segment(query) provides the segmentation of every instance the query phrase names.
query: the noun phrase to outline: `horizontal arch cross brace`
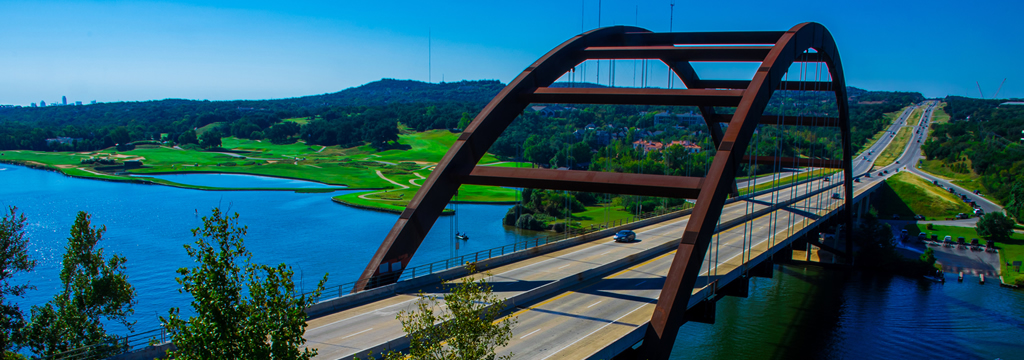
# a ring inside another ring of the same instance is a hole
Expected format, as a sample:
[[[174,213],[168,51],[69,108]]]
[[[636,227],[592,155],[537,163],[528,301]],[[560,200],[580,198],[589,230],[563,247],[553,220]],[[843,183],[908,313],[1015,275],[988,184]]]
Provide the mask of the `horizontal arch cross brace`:
[[[664,197],[696,199],[703,184],[703,177],[686,177],[650,174],[638,174],[590,171],[495,167],[487,166],[476,166],[470,174],[459,177],[459,182],[466,184],[545,189],[591,192]]]

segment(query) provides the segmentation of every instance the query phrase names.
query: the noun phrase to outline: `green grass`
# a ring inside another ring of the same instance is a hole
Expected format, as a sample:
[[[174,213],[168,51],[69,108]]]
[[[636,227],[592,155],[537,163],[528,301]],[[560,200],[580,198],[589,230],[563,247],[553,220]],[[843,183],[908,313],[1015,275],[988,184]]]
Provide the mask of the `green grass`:
[[[1009,239],[1002,240],[995,243],[996,248],[999,249],[1000,257],[1001,274],[1008,283],[1012,283],[1016,281],[1020,284],[1024,285],[1024,273],[1013,271],[1012,266],[1006,266],[1007,262],[1020,261],[1024,261],[1024,234],[1013,233]],[[926,225],[912,223],[904,227],[908,232],[910,236],[916,236],[921,232],[925,232],[930,238],[932,233],[938,235],[939,240],[942,240],[946,235],[950,235],[955,242],[958,237],[964,237],[969,244],[973,238],[977,238],[983,246],[985,243],[984,238],[977,233],[974,227],[959,227],[953,226],[933,225],[933,230],[927,230]]]
[[[924,113],[923,108],[915,108],[907,119],[905,127],[906,126],[917,126],[923,113]]]
[[[896,161],[903,153],[912,134],[912,127],[903,126],[897,133],[894,138],[878,157],[873,165],[876,167],[884,167],[889,165]]]
[[[300,125],[304,125],[308,123],[311,119],[307,117],[302,117],[304,118],[294,118],[282,119],[282,121],[292,122],[296,123]]]
[[[206,125],[196,130],[196,133],[197,137],[202,135],[202,134],[219,126],[225,123],[223,122],[215,122]]]
[[[948,123],[950,119],[950,115],[944,110],[946,103],[942,101],[933,112],[933,123]]]
[[[880,191],[880,195],[875,198],[874,204],[881,219],[889,219],[893,214],[897,214],[904,219],[909,219],[916,215],[924,215],[927,220],[941,220],[954,217],[959,213],[971,214],[972,208],[954,195],[924,179],[912,173],[903,171],[886,179]]]
[[[863,144],[860,147],[856,152],[858,157],[871,146],[884,136],[887,132],[889,126],[887,125],[884,129],[876,133],[873,137],[869,139]],[[886,113],[883,114],[883,118],[886,119],[886,123],[890,125],[895,122],[903,111],[912,106],[908,106],[898,111]]]
[[[811,177],[816,177],[828,174],[835,174],[840,170],[830,169],[817,169],[813,170],[807,171],[791,176],[786,177],[774,182],[768,182],[757,185],[753,187],[746,187],[738,189],[741,196],[742,195],[769,189],[773,187],[786,185],[805,180]]]

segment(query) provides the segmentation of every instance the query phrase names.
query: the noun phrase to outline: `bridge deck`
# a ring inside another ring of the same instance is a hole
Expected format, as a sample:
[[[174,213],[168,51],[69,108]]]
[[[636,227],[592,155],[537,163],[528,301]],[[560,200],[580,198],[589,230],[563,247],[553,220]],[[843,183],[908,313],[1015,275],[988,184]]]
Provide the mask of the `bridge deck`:
[[[572,276],[589,272],[585,279],[595,283],[570,292],[558,294],[521,312],[513,340],[506,350],[518,354],[531,354],[530,358],[556,350],[560,339],[577,339],[585,342],[589,339],[622,338],[613,332],[605,336],[604,331],[634,330],[649,319],[672,258],[667,252],[674,249],[689,218],[685,217],[637,229],[639,242],[625,244],[602,239],[492,269],[490,279],[495,295],[517,306],[540,296],[545,296],[578,284]],[[349,358],[375,350],[406,347],[407,343],[396,316],[400,310],[413,310],[418,296],[411,294],[397,294],[388,298],[309,321],[306,332],[307,346],[317,348],[319,352],[318,358],[328,359]],[[830,190],[819,195],[754,220],[754,238],[763,241],[754,245],[753,256],[744,256],[742,249],[743,225],[721,232],[720,253],[712,251],[712,261],[719,255],[718,268],[712,275],[725,275],[742,265],[741,259],[755,260],[768,249],[766,240],[769,229],[766,224],[778,214],[787,214],[780,217],[778,243],[809,224],[800,221],[818,210],[808,208],[811,202],[838,203],[830,198]],[[781,203],[808,190],[815,190],[830,183],[816,181],[777,193],[774,199],[768,194],[730,204],[723,209],[722,225],[758,211],[767,212],[772,203]],[[648,257],[657,253],[662,253],[655,259],[603,278],[612,269],[625,267],[639,257]],[[444,293],[435,285],[420,289],[427,295]],[[576,333],[595,325],[602,329],[600,334]],[[619,314],[630,301],[638,302],[632,312]],[[595,349],[589,345],[581,348]]]

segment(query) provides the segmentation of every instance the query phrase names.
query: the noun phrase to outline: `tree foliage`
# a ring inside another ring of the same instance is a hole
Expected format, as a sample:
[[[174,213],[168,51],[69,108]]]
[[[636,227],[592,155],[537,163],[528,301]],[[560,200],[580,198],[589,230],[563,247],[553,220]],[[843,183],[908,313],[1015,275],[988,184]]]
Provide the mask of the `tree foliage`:
[[[105,231],[105,226],[91,227],[90,214],[80,211],[77,216],[65,249],[60,276],[64,288],[51,301],[41,306],[33,306],[31,313],[31,322],[26,328],[27,344],[37,355],[50,355],[93,344],[94,355],[101,357],[115,352],[117,336],[106,333],[105,324],[118,323],[130,329],[134,323],[127,320],[134,312],[133,306],[136,302],[134,287],[129,283],[125,268],[126,258],[116,254],[107,259],[102,248],[96,248]]]
[[[187,319],[183,317],[180,308],[172,308],[167,318],[161,317],[161,321],[167,329],[176,348],[169,356],[176,359],[309,359],[316,355],[316,349],[302,349],[307,317],[304,311],[318,297],[327,279],[326,274],[312,295],[297,295],[292,269],[284,264],[274,267],[251,263],[251,254],[243,245],[247,227],[238,225],[238,213],[226,217],[216,207],[209,217],[203,217],[203,226],[192,230],[197,239],[194,246],[185,245],[186,252],[197,262],[193,268],[179,268],[176,280],[182,286],[179,292],[188,293],[194,298],[191,304],[195,314]]]
[[[420,360],[446,360],[453,359],[478,360],[511,359],[512,353],[498,358],[494,350],[509,343],[516,320],[513,316],[498,320],[505,307],[505,302],[493,295],[491,286],[487,281],[485,276],[468,276],[449,288],[448,293],[441,297],[422,294],[417,302],[415,311],[400,311],[397,317],[410,341],[409,355],[393,352],[384,355],[386,360],[403,360],[409,358]],[[467,268],[471,274],[475,272],[475,266],[470,264]]]
[[[29,241],[24,232],[24,228],[27,220],[24,214],[17,214],[17,207],[9,207],[9,213],[0,218],[0,327],[0,354],[9,351],[17,351],[22,345],[22,330],[26,325],[22,311],[10,297],[21,297],[28,290],[33,288],[28,284],[20,284],[14,283],[14,276],[19,273],[32,271],[35,265],[35,260],[29,258],[27,250]]]
[[[976,230],[978,234],[984,237],[989,237],[999,239],[1004,239],[1009,238],[1012,234],[1014,225],[1013,221],[1001,212],[994,212],[988,213],[978,219],[976,226]]]

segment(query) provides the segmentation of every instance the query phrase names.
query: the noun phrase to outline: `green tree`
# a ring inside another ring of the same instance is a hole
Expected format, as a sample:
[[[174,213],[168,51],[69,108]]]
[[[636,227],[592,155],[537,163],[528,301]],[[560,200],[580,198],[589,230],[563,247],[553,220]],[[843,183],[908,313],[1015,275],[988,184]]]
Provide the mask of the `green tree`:
[[[397,317],[410,340],[409,357],[420,360],[462,359],[477,360],[510,359],[513,354],[497,357],[495,351],[497,347],[507,345],[512,335],[512,329],[517,321],[513,316],[497,321],[505,307],[505,302],[493,295],[491,286],[487,281],[485,276],[467,276],[450,289],[443,297],[444,308],[442,305],[442,299],[436,296],[427,296],[421,293],[415,311],[400,311]],[[390,352],[383,358],[387,360],[400,360],[408,359],[404,353]],[[475,265],[469,264],[467,268],[471,274],[475,272]]]
[[[220,132],[215,130],[211,130],[203,133],[200,137],[199,143],[202,148],[207,149],[221,146],[221,138],[222,136]]]
[[[21,348],[22,340],[22,330],[26,325],[22,311],[9,297],[22,297],[27,290],[34,288],[27,284],[19,284],[13,283],[13,277],[18,273],[32,271],[36,262],[28,257],[27,249],[29,240],[24,233],[26,221],[24,214],[18,215],[17,208],[12,206],[9,210],[9,215],[4,215],[0,220],[0,324],[2,328],[0,332],[0,354],[16,351]]]
[[[980,236],[1002,239],[1009,238],[1012,233],[1014,224],[1013,221],[1002,213],[1003,212],[996,212],[988,213],[981,217],[976,224],[976,230]]]
[[[1020,223],[1024,223],[1024,179],[1016,179],[1010,193],[1010,198],[1006,209],[1008,213]]]
[[[198,144],[198,139],[195,130],[188,130],[183,133],[178,137],[176,142],[180,145],[189,144]]]
[[[179,268],[176,280],[183,287],[178,291],[193,296],[192,306],[196,315],[183,319],[179,308],[171,308],[168,318],[160,318],[177,349],[169,353],[173,359],[309,359],[316,355],[316,350],[302,348],[307,317],[304,310],[318,298],[327,279],[326,274],[312,295],[297,295],[291,268],[284,264],[274,267],[251,263],[251,255],[243,245],[247,227],[238,227],[238,213],[226,217],[215,207],[210,217],[203,217],[203,226],[192,230],[197,239],[194,246],[185,245],[186,252],[197,262],[194,268]]]
[[[471,123],[473,119],[468,112],[463,112],[459,121],[458,126],[459,129],[465,129]]]
[[[934,255],[934,251],[932,248],[928,248],[919,256],[920,261],[929,266],[929,268],[934,269],[934,265],[937,260]]]
[[[28,346],[38,355],[49,355],[95,344],[93,355],[100,357],[111,355],[116,349],[116,336],[107,334],[104,323],[119,323],[131,329],[134,323],[126,319],[134,313],[135,290],[129,282],[125,269],[126,258],[116,254],[106,260],[103,248],[96,247],[106,230],[105,226],[92,227],[89,213],[79,211],[65,249],[60,276],[64,289],[50,301],[42,306],[34,306],[31,311],[31,322],[25,329]]]

